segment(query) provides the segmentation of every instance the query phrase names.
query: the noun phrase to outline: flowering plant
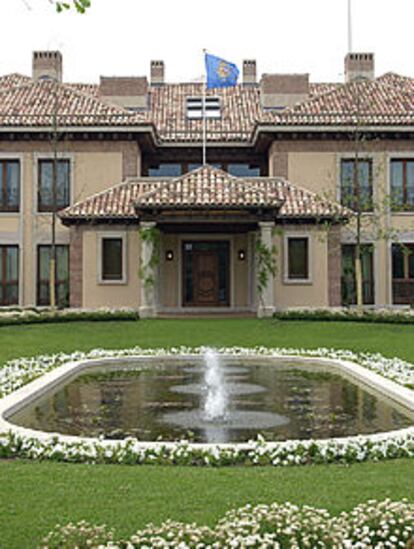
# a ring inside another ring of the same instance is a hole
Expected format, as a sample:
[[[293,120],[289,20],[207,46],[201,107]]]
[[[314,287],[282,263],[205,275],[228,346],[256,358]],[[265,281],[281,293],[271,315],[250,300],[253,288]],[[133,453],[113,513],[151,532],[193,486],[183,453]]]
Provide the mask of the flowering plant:
[[[72,462],[100,463],[194,465],[220,466],[241,464],[253,465],[289,466],[316,463],[347,463],[408,457],[414,457],[414,427],[398,431],[372,435],[362,435],[338,439],[310,440],[291,440],[280,442],[267,442],[260,436],[254,441],[245,444],[209,445],[192,444],[187,441],[143,443],[134,438],[127,438],[121,441],[94,439],[70,439],[54,435],[30,436],[12,431],[0,434],[0,457],[22,457],[32,459],[48,459]],[[8,394],[34,379],[69,361],[79,361],[90,359],[119,358],[137,356],[172,356],[201,354],[205,349],[181,347],[166,349],[143,349],[137,347],[129,349],[113,350],[97,349],[89,352],[61,353],[53,355],[11,360],[0,370],[0,397]],[[414,365],[397,358],[386,358],[379,354],[357,353],[350,351],[321,348],[317,349],[268,348],[262,347],[250,348],[232,347],[217,349],[221,354],[244,357],[253,355],[268,357],[292,356],[303,357],[319,357],[352,361],[387,378],[409,387],[414,387]]]
[[[361,504],[349,512],[343,512],[337,517],[331,516],[328,511],[308,506],[299,507],[290,503],[252,506],[247,505],[239,509],[227,512],[214,528],[176,522],[169,520],[158,526],[151,524],[140,530],[126,540],[113,541],[113,533],[103,526],[95,527],[84,522],[64,527],[58,525],[43,541],[42,549],[69,548],[75,540],[80,549],[88,547],[97,549],[174,548],[240,548],[275,549],[282,548],[301,549],[318,547],[335,549],[344,548],[385,548],[410,547],[414,540],[414,504],[404,500],[396,503],[388,499],[381,502],[373,500]]]

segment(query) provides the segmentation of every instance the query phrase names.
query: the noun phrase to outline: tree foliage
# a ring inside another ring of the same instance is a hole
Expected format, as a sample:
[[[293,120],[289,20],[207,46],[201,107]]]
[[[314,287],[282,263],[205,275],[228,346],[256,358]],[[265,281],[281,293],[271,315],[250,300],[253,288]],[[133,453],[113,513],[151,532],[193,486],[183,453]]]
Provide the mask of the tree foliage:
[[[83,14],[91,5],[91,0],[76,0],[64,1],[56,0],[54,3],[56,7],[57,12],[59,13],[65,10],[74,9],[78,12]]]

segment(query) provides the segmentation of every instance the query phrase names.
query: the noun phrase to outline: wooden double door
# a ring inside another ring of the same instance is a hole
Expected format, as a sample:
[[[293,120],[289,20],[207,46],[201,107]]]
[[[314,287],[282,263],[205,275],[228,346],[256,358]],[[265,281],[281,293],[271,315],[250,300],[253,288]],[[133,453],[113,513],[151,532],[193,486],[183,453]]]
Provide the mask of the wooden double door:
[[[183,306],[202,307],[212,307],[229,306],[230,302],[229,296],[230,296],[229,288],[230,282],[229,269],[230,265],[229,256],[229,241],[184,241],[183,246]]]

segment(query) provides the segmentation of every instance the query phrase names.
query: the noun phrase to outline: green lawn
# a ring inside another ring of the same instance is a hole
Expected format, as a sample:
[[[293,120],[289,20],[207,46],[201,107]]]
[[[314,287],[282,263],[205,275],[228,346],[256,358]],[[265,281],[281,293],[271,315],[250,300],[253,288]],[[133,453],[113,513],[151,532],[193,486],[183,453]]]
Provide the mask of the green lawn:
[[[334,513],[351,508],[356,504],[370,498],[414,499],[414,460],[401,460],[375,464],[369,463],[350,466],[315,466],[284,469],[270,468],[224,468],[220,469],[155,467],[99,466],[13,461],[0,461],[0,548],[31,548],[57,523],[85,519],[115,527],[120,535],[126,535],[150,521],[160,522],[168,518],[211,524],[227,510],[251,502],[289,501],[325,507]],[[97,347],[118,348],[134,346],[153,347],[177,345],[253,345],[309,347],[325,346],[372,352],[378,351],[388,356],[398,356],[414,362],[414,326],[325,322],[286,322],[249,319],[213,320],[166,320],[127,322],[74,323],[5,327],[0,327],[0,364],[9,358],[61,351],[86,350]]]

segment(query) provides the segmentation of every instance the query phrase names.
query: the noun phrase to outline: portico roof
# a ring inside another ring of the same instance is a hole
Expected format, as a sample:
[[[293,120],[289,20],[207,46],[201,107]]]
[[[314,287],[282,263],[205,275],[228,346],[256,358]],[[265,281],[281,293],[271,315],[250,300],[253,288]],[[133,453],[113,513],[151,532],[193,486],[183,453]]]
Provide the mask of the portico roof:
[[[63,222],[110,220],[138,220],[143,212],[173,210],[199,211],[208,210],[273,210],[277,218],[294,219],[313,218],[345,219],[353,215],[350,211],[338,204],[318,197],[313,193],[290,183],[283,178],[271,177],[242,178],[232,176],[220,169],[207,165],[176,178],[155,179],[151,178],[132,178],[101,193],[92,196],[58,213]]]

